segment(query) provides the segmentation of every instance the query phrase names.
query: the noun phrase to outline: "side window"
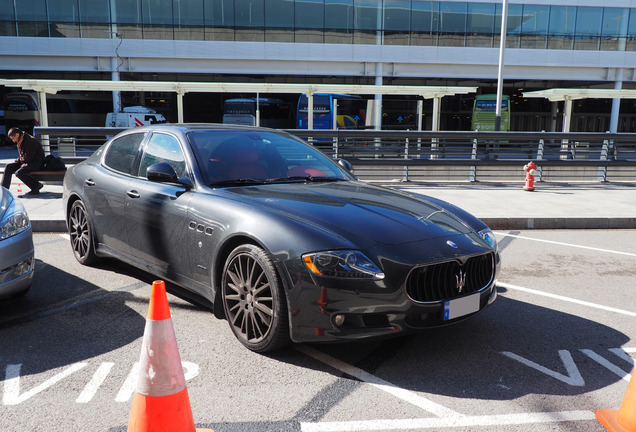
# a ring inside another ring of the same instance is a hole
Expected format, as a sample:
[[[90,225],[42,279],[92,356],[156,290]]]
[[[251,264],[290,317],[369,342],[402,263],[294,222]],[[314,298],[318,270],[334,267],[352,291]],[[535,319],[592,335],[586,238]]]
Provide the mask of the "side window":
[[[182,177],[186,176],[186,170],[185,159],[182,151],[177,139],[173,136],[159,133],[154,133],[150,139],[144,153],[139,170],[139,176],[146,177],[146,172],[148,167],[153,164],[161,162],[167,162],[173,167],[178,177]]]
[[[144,138],[144,133],[133,133],[117,138],[111,143],[106,152],[104,159],[104,164],[111,169],[127,174],[133,174],[133,165],[139,150],[139,147]]]

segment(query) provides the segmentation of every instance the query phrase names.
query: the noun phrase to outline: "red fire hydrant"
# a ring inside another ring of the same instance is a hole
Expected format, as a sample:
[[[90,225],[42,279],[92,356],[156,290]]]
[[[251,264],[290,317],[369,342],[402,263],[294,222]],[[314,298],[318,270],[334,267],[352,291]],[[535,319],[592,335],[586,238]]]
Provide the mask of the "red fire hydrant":
[[[534,176],[536,175],[537,171],[536,172],[537,167],[535,163],[531,161],[532,162],[530,162],[524,166],[524,171],[526,172],[526,176],[524,190],[529,191],[534,191]]]

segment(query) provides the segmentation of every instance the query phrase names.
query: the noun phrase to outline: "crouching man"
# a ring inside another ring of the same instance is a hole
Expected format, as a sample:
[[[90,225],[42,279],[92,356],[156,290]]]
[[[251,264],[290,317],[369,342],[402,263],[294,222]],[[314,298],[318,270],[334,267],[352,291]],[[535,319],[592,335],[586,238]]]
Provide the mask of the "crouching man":
[[[9,129],[8,135],[11,140],[17,145],[19,156],[14,162],[6,165],[2,181],[2,186],[9,190],[13,173],[27,186],[31,190],[20,197],[28,197],[38,195],[40,190],[44,186],[38,181],[32,177],[29,172],[40,170],[44,161],[44,151],[41,143],[37,139],[16,127]]]

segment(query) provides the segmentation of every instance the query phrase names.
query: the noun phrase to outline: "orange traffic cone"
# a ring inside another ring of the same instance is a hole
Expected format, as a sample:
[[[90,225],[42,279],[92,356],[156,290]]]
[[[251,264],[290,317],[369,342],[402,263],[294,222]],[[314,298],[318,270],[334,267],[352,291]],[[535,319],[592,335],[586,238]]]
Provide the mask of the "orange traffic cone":
[[[153,282],[140,359],[140,366],[138,382],[134,395],[127,432],[166,432],[171,431],[180,432],[211,431],[211,429],[195,429],[182,365],[177,345],[166,293],[165,283],[161,280]]]
[[[596,411],[596,418],[609,432],[636,432],[636,368],[634,368],[626,393],[618,410],[610,409],[600,409]]]

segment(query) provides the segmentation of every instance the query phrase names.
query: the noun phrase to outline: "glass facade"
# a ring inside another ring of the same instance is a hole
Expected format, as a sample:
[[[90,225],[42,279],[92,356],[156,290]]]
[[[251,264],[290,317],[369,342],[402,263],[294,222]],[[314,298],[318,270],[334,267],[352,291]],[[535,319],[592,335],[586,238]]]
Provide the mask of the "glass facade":
[[[249,41],[313,43],[370,44],[425,46],[498,47],[502,6],[498,3],[410,0],[104,0],[32,0],[26,1],[0,0],[0,36],[108,38],[115,32],[129,39]],[[636,8],[511,4],[508,10],[507,47],[533,49],[613,50],[636,50]]]

